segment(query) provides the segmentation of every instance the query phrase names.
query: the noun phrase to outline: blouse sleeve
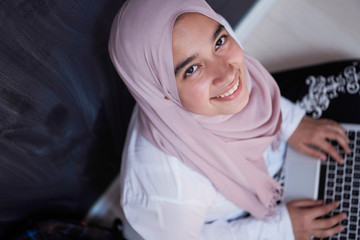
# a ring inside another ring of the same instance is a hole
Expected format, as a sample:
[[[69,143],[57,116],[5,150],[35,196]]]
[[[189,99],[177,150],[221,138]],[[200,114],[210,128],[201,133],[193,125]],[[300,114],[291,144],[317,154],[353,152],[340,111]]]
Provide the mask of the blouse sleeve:
[[[294,238],[291,221],[289,217],[287,209],[285,205],[278,206],[278,213],[277,215],[266,220],[258,220],[252,217],[243,218],[233,221],[229,222],[224,220],[220,220],[215,222],[211,224],[205,224],[202,238],[203,240],[207,239],[211,240],[220,239],[229,239],[233,240],[242,239],[273,240],[284,239],[290,240],[294,240]]]
[[[191,240],[196,240],[201,239],[202,232],[206,211],[203,205],[200,205],[189,202],[188,203],[173,201],[169,199],[167,200],[160,200],[152,199],[145,204],[147,205],[140,204],[127,204],[123,207],[127,220],[134,229],[146,240],[182,240],[186,239]]]
[[[302,108],[283,97],[281,97],[281,103],[282,121],[282,126],[281,128],[284,139],[287,141],[289,138],[293,133],[304,116],[306,111],[302,109]]]

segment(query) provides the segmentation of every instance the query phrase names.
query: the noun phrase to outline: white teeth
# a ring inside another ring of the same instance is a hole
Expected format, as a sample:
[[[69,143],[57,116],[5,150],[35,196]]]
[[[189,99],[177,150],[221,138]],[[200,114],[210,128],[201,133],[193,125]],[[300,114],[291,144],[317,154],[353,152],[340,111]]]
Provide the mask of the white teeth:
[[[222,98],[227,97],[233,94],[238,88],[239,84],[239,80],[238,80],[234,87],[231,89],[226,93],[222,95],[218,96],[218,97]]]

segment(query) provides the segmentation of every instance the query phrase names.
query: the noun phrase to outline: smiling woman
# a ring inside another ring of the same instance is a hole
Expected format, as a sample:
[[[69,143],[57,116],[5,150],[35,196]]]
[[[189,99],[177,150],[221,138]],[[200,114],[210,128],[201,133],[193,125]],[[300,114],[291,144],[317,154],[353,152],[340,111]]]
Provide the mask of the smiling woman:
[[[343,219],[343,215],[321,220],[316,219],[336,207],[336,202],[325,205],[315,201],[303,200],[287,205],[279,202],[283,191],[275,176],[281,176],[286,141],[290,139],[294,142],[304,142],[321,147],[309,137],[309,131],[300,132],[298,126],[309,126],[303,110],[281,97],[277,83],[263,66],[240,47],[229,24],[217,14],[202,0],[130,0],[120,10],[113,23],[109,44],[110,55],[115,67],[137,102],[132,118],[123,155],[121,178],[121,204],[127,220],[143,239],[277,239],[307,239],[311,236],[328,236],[341,230],[342,226],[332,226]],[[332,129],[329,133],[321,127],[316,132],[324,140],[330,136],[346,149],[346,136],[339,125],[331,121]]]
[[[240,47],[221,24],[210,18],[198,13],[187,13],[182,15],[175,23],[173,31],[172,40],[173,61],[175,68],[175,73],[178,92],[182,105],[191,112],[204,115],[227,115],[237,113],[244,108],[248,101],[249,97],[245,74],[244,55]],[[195,22],[198,24],[190,24]]]

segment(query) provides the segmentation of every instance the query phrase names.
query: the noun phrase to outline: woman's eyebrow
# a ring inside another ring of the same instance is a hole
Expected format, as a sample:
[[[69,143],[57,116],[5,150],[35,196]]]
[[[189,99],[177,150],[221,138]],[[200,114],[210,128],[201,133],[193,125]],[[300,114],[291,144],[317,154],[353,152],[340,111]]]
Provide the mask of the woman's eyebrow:
[[[194,55],[189,57],[184,61],[182,62],[177,65],[174,72],[175,72],[175,76],[179,73],[180,69],[184,68],[187,64],[191,62],[199,56],[196,55]]]
[[[220,24],[219,24],[215,32],[214,33],[213,37],[213,41],[216,41],[219,35],[222,31],[224,28],[224,26]]]
[[[189,63],[198,57],[197,55],[193,55],[177,65],[174,70],[175,76],[179,73],[179,71],[183,68]],[[216,30],[213,35],[213,41],[216,41],[220,33],[223,31],[224,27],[223,25],[219,24]]]

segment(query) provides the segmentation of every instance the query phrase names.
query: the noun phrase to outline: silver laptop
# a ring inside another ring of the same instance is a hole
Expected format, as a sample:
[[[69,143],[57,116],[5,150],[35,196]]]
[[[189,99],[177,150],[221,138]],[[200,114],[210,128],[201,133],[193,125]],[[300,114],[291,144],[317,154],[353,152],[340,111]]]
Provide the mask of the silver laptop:
[[[347,130],[347,134],[350,140],[349,145],[351,149],[351,153],[347,154],[334,142],[332,143],[343,156],[345,161],[343,165],[338,164],[328,156],[326,163],[321,161],[300,153],[289,146],[288,145],[285,160],[285,202],[302,199],[320,199],[327,203],[334,201],[340,201],[340,206],[324,218],[325,218],[341,212],[347,212],[348,218],[341,223],[345,226],[344,231],[328,239],[360,239],[360,125],[354,124],[341,124]]]

